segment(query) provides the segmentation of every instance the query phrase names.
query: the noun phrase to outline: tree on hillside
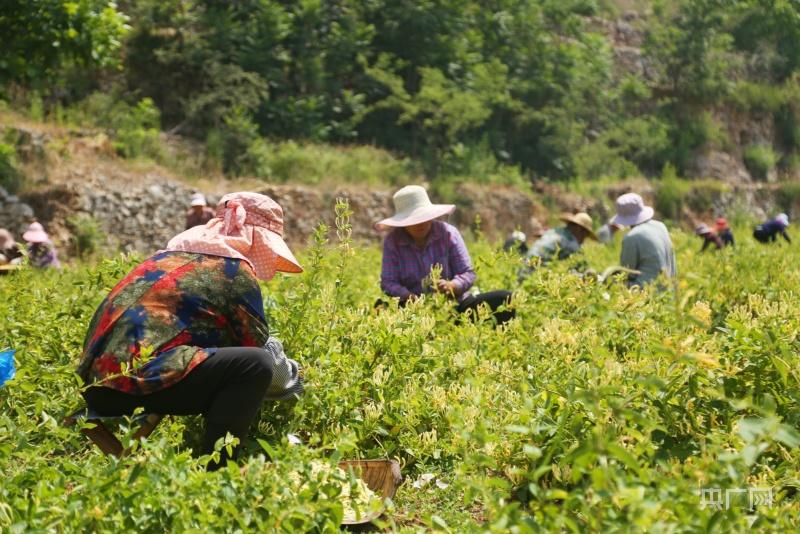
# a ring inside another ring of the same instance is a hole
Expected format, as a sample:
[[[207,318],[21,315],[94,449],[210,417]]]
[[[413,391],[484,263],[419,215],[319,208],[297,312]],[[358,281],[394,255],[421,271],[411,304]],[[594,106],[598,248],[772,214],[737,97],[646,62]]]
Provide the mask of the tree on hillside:
[[[0,87],[13,83],[21,86],[51,93],[61,84],[66,73],[70,68],[81,69],[84,78],[88,69],[118,65],[118,52],[121,45],[121,39],[127,29],[126,18],[111,0],[75,0],[71,1],[55,0],[5,0],[0,11],[0,33],[3,43],[0,55]]]

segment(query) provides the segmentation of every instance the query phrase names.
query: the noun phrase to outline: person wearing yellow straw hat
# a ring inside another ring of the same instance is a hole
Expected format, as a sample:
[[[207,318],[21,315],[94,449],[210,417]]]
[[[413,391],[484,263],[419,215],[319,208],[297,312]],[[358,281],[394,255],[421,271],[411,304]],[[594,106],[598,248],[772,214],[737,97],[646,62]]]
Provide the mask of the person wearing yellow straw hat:
[[[503,323],[515,316],[512,309],[498,309],[509,304],[511,292],[503,290],[476,294],[471,290],[476,279],[469,253],[458,229],[438,218],[451,213],[456,209],[454,204],[432,204],[425,189],[417,185],[410,185],[399,190],[393,195],[394,215],[377,222],[374,226],[379,230],[390,230],[384,241],[381,275],[381,288],[387,296],[399,298],[401,306],[425,293],[434,292],[444,293],[457,301],[457,311],[463,313],[474,311],[482,304],[487,304],[491,309],[497,323]],[[432,269],[437,266],[441,269],[440,277],[435,286],[430,283]]]
[[[282,207],[265,195],[245,192],[228,194],[221,199],[214,218],[204,225],[194,227],[172,238],[164,249],[138,265],[114,287],[96,311],[88,329],[78,373],[87,387],[82,393],[90,409],[104,416],[127,415],[142,407],[146,412],[170,415],[203,414],[206,425],[201,452],[213,453],[216,441],[229,433],[242,441],[263,400],[291,399],[303,392],[298,364],[285,356],[281,343],[270,335],[258,280],[270,280],[277,272],[298,273],[303,270],[282,238],[284,224]],[[211,470],[230,459],[224,449],[219,463],[208,463]]]
[[[593,221],[587,213],[580,212],[575,214],[564,214],[559,218],[567,224],[562,227],[548,230],[530,248],[527,256],[528,262],[537,258],[542,264],[546,264],[555,259],[563,260],[579,251],[586,238],[597,239],[593,230]]]

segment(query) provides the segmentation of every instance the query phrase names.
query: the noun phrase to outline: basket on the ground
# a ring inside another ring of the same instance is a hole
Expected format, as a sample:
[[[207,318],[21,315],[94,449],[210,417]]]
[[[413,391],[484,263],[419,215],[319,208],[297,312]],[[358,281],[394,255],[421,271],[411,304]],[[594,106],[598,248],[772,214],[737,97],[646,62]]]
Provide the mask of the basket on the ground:
[[[354,460],[339,462],[338,467],[346,472],[352,471],[354,475],[362,479],[371,490],[383,500],[394,498],[397,490],[403,480],[398,462],[394,460]],[[343,520],[342,525],[354,525],[367,523],[377,518],[383,513],[384,507],[382,509],[361,516],[359,520]]]

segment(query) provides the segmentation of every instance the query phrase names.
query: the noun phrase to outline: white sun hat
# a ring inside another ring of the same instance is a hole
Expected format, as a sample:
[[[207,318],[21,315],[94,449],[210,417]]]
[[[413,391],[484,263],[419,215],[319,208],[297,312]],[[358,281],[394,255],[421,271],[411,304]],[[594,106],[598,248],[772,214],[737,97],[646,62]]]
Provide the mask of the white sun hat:
[[[190,206],[194,207],[195,206],[207,206],[207,202],[205,197],[201,192],[197,192],[192,194],[190,200]]]
[[[425,189],[417,185],[410,185],[402,188],[394,194],[393,199],[395,214],[374,224],[377,229],[384,229],[388,227],[406,227],[422,223],[452,213],[456,205],[448,204],[432,204]]]
[[[705,235],[710,233],[711,231],[710,227],[703,223],[701,223],[696,226],[695,230],[695,234],[699,236]]]
[[[784,226],[789,226],[789,218],[787,214],[785,213],[780,213],[776,218],[775,220],[779,222]]]
[[[634,226],[648,221],[654,217],[654,208],[645,205],[641,196],[635,193],[627,193],[618,197],[616,201],[616,215],[612,218],[611,223],[626,226]]]

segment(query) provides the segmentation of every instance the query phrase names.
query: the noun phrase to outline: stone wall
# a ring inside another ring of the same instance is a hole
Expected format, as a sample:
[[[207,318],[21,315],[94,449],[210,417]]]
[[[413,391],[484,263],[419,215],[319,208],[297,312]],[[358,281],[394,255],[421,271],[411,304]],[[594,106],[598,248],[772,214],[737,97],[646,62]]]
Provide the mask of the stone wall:
[[[16,239],[20,239],[23,232],[34,216],[34,211],[28,204],[21,200],[18,196],[9,194],[6,190],[0,187],[0,228],[5,228],[12,232]]]
[[[171,237],[183,230],[188,199],[195,190],[191,187],[158,174],[129,175],[128,180],[113,179],[99,171],[91,171],[77,178],[74,182],[54,184],[27,191],[19,197],[0,194],[0,204],[3,208],[0,224],[12,230],[19,240],[23,229],[34,217],[43,224],[57,245],[63,247],[69,242],[71,234],[69,218],[79,214],[87,214],[95,218],[107,238],[106,248],[147,253],[163,247]],[[335,224],[334,207],[337,198],[347,199],[353,212],[351,219],[354,239],[361,241],[378,241],[383,236],[373,228],[374,222],[392,214],[392,191],[346,187],[327,189],[303,186],[269,185],[255,190],[273,197],[282,207],[286,215],[285,233],[287,241],[295,246],[304,244],[321,220],[331,227]],[[545,212],[529,195],[508,187],[490,188],[471,185],[459,190],[458,207],[449,220],[464,230],[471,229],[478,217],[481,231],[491,237],[500,237],[518,228],[530,234],[540,229]],[[211,206],[218,201],[219,195],[205,192]]]
[[[108,250],[136,251],[145,254],[164,247],[170,238],[183,230],[187,202],[194,189],[187,185],[154,173],[131,176],[129,180],[112,179],[99,172],[92,172],[73,183],[50,184],[14,197],[0,188],[0,226],[10,229],[18,240],[28,223],[35,218],[42,222],[56,244],[63,248],[70,240],[71,230],[68,220],[72,215],[87,214],[95,218],[106,237]],[[632,188],[624,184],[609,188],[601,198],[586,198],[557,186],[540,184],[534,194],[523,193],[514,188],[467,185],[457,190],[457,209],[448,220],[464,231],[474,230],[476,220],[480,220],[480,232],[492,239],[499,239],[516,229],[521,229],[531,238],[541,232],[549,212],[536,199],[546,199],[551,212],[588,211],[599,225],[610,216],[614,198]],[[255,189],[272,197],[282,206],[286,214],[285,239],[294,246],[302,246],[322,220],[330,227],[334,227],[334,206],[337,198],[348,198],[352,211],[353,236],[356,240],[377,242],[383,236],[373,228],[373,222],[392,214],[391,191],[346,187],[327,189],[304,186],[271,185]],[[710,193],[712,197],[693,202],[692,192],[686,199],[687,206],[708,204],[707,212],[697,213],[688,209],[680,216],[688,229],[696,222],[743,209],[757,218],[765,218],[785,209],[794,218],[800,206],[787,206],[778,188],[770,184],[750,184]],[[641,185],[635,189],[650,203],[654,201],[655,189]],[[220,195],[206,192],[209,203],[214,206]]]

